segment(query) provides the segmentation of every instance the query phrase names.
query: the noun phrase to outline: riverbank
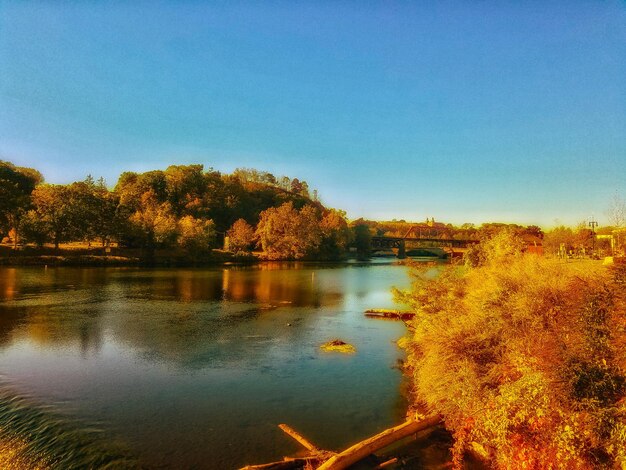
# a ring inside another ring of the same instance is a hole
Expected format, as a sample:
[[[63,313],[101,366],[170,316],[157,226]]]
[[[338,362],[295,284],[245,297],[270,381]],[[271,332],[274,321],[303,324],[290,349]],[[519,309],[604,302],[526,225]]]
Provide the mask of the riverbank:
[[[19,250],[4,250],[0,246],[0,266],[14,267],[27,266],[42,266],[59,267],[64,266],[87,267],[206,267],[234,265],[252,265],[266,263],[304,263],[340,265],[348,263],[361,262],[367,263],[375,259],[380,260],[387,260],[387,264],[404,264],[408,261],[415,261],[443,263],[448,261],[433,257],[421,257],[404,260],[388,256],[375,256],[368,258],[347,257],[339,259],[324,260],[309,258],[298,260],[289,259],[275,260],[269,260],[264,258],[261,253],[237,254],[221,250],[213,250],[208,254],[192,257],[184,253],[168,251],[157,251],[150,257],[146,257],[137,249],[116,249],[104,254],[102,248],[90,249],[39,249],[30,248]]]
[[[124,266],[177,267],[222,265],[228,263],[253,264],[263,260],[255,254],[239,254],[215,249],[205,253],[197,254],[191,254],[182,250],[158,250],[148,253],[144,250],[136,248],[110,247],[91,247],[80,244],[74,244],[55,248],[51,246],[38,247],[30,246],[24,246],[17,249],[6,245],[0,246],[0,266],[80,266],[85,267]]]
[[[414,405],[442,415],[447,429],[454,435],[453,461],[460,466],[469,455],[474,455],[490,466],[501,468],[517,468],[521,460],[533,468],[595,468],[599,461],[595,456],[602,455],[602,464],[611,468],[623,461],[623,436],[624,364],[622,352],[624,343],[624,304],[623,289],[626,266],[616,263],[608,267],[599,260],[558,260],[510,253],[514,244],[502,239],[496,244],[486,245],[490,259],[460,272],[444,271],[436,279],[418,278],[411,291],[400,293],[397,299],[415,308],[419,321],[413,321],[406,349]]]
[[[248,265],[265,262],[291,262],[296,261],[330,263],[340,263],[352,260],[366,261],[370,258],[360,259],[353,256],[349,256],[333,259],[304,258],[299,260],[288,259],[268,260],[262,252],[236,253],[215,248],[205,252],[191,252],[181,249],[160,249],[149,251],[139,248],[90,246],[84,243],[71,243],[62,245],[58,249],[51,245],[47,245],[40,247],[29,245],[14,247],[8,244],[0,244],[0,266],[68,266],[91,267],[121,266],[170,267],[188,267],[217,266],[231,264]]]

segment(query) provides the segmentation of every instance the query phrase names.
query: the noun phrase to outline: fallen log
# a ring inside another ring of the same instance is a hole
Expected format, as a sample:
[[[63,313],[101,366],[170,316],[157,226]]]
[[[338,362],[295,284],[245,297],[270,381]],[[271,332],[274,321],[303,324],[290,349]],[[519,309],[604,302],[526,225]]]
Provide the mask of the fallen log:
[[[312,453],[303,457],[284,457],[284,460],[257,465],[249,465],[239,470],[286,470],[308,468],[317,468],[317,470],[342,470],[367,457],[375,452],[411,435],[438,425],[442,421],[440,416],[434,415],[418,421],[409,420],[402,424],[388,429],[376,435],[366,439],[337,454],[319,448],[289,426],[285,424],[279,424],[279,428]],[[384,468],[397,462],[397,459],[393,458],[381,464],[376,468]]]
[[[376,435],[364,440],[337,454],[331,457],[318,467],[318,470],[342,470],[359,461],[371,454],[390,445],[399,440],[418,432],[438,425],[441,421],[441,417],[437,415],[433,415],[419,421],[410,420],[400,425],[388,429]]]
[[[281,461],[272,462],[264,464],[250,465],[243,467],[239,470],[285,470],[309,468],[317,468],[323,462],[330,458],[334,453],[318,447],[287,424],[279,424],[278,427],[310,452],[310,454],[302,457],[286,457]]]
[[[415,312],[386,309],[369,309],[365,311],[365,316],[372,318],[396,319],[405,320],[410,320],[415,316]]]
[[[240,470],[284,470],[301,469],[307,464],[308,460],[306,459],[285,459],[287,460],[280,461],[257,465],[249,465],[241,468]]]
[[[321,450],[317,454],[300,457],[284,457],[283,461],[277,461],[263,464],[249,465],[241,468],[238,470],[283,470],[316,468],[330,457],[334,453]]]
[[[284,432],[291,437],[308,450],[315,453],[322,451],[302,435],[286,424],[279,424],[278,427]]]

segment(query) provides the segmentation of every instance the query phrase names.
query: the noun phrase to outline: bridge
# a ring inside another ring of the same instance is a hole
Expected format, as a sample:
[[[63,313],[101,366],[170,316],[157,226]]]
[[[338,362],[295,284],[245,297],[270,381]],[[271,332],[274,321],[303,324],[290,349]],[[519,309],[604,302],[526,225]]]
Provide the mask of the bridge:
[[[426,237],[410,237],[410,229],[406,236],[402,237],[376,236],[372,237],[371,242],[373,251],[377,251],[387,249],[397,249],[397,258],[406,258],[406,247],[407,243],[416,246],[426,248],[431,248],[435,247],[442,248],[451,255],[462,251],[472,245],[479,243],[478,240],[444,238]]]

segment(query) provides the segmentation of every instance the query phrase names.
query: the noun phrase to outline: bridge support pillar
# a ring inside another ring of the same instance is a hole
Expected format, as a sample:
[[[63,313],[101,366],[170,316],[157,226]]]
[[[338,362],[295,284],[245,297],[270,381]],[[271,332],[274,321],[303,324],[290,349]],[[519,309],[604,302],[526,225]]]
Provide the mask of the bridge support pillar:
[[[399,242],[397,257],[400,259],[405,259],[406,257],[406,245],[404,240],[403,240]]]

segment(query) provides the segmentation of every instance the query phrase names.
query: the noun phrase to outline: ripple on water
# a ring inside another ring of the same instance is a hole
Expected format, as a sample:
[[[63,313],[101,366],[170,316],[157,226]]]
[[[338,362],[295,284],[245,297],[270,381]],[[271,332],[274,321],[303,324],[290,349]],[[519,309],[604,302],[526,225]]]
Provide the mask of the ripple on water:
[[[71,420],[57,412],[51,405],[39,405],[30,398],[16,393],[4,384],[0,384],[0,468],[21,470],[50,469],[65,469],[69,470],[89,468],[93,469],[112,468],[124,470],[140,468],[137,462],[123,447],[106,439],[103,432],[99,428],[86,425],[82,426],[75,420]]]

